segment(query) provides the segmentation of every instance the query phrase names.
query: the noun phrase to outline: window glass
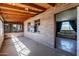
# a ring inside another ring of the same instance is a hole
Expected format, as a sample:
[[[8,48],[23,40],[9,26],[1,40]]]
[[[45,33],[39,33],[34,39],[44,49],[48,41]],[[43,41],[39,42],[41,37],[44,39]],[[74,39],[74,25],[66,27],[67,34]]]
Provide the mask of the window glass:
[[[61,28],[59,32],[57,32],[57,36],[60,37],[71,38],[75,39],[76,37],[76,33],[69,22],[62,22]]]
[[[17,32],[22,31],[22,25],[17,24],[13,24],[12,26],[12,30],[13,32]]]
[[[63,22],[62,25],[61,30],[73,30],[69,22]]]
[[[35,19],[34,23],[32,23],[28,22],[27,27],[28,32],[40,32],[39,28],[40,30],[40,19],[36,20]]]
[[[34,29],[34,32],[40,32],[39,28],[40,26],[40,20],[41,19],[35,21]]]
[[[7,32],[22,32],[23,30],[23,25],[21,24],[12,24],[6,23],[8,24],[4,24],[4,31]]]
[[[29,21],[27,28],[28,26],[28,32],[30,32],[31,23]]]
[[[10,28],[10,24],[4,24],[4,32],[10,32],[11,31]]]

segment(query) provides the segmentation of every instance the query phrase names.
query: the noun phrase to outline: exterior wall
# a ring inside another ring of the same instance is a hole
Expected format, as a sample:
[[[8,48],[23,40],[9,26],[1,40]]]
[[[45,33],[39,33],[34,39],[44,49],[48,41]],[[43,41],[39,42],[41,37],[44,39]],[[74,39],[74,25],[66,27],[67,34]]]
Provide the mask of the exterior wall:
[[[79,35],[79,5],[77,8],[77,35]],[[77,36],[77,54],[79,57],[79,36]]]
[[[3,40],[4,40],[4,35],[3,24],[1,20],[0,21],[0,48],[1,48]]]
[[[60,13],[56,15],[56,21],[62,21],[65,20],[63,21],[68,20],[76,20],[77,18],[77,12],[76,8],[72,9],[71,9]]]
[[[79,4],[57,4],[56,8],[51,8],[46,11],[45,12],[38,15],[29,19],[24,22],[24,36],[28,37],[34,40],[43,44],[52,48],[54,48],[54,45],[55,41],[54,43],[55,37],[55,23],[54,14],[58,13],[65,10],[78,6]],[[32,24],[34,20],[38,20],[36,19],[40,19],[40,33],[32,33],[27,31],[27,24],[28,22],[32,22]]]
[[[54,17],[52,13],[50,12],[47,14],[41,14],[34,17],[29,20],[25,21],[24,24],[24,29],[25,27],[24,32],[25,36],[30,38],[34,40],[44,44],[51,47],[52,49],[54,44],[53,42],[54,40],[53,41],[54,35],[53,33],[54,31],[53,27],[54,29]],[[41,33],[32,33],[27,31],[27,24],[28,22],[32,22],[33,25],[35,23],[32,21],[40,19],[40,30],[39,28],[40,32]]]

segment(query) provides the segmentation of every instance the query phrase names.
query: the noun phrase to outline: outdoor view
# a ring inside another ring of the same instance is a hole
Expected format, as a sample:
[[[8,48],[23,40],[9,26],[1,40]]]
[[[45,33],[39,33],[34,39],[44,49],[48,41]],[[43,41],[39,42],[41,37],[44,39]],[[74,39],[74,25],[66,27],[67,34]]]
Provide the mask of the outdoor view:
[[[69,22],[62,22],[62,24],[60,32],[58,32],[58,36],[60,37],[71,38],[75,39],[76,33],[73,29]]]

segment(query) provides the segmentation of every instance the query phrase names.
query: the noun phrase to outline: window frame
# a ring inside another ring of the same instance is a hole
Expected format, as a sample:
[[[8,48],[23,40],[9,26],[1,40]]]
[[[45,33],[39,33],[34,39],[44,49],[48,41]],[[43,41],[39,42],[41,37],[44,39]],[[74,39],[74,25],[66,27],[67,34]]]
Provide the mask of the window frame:
[[[58,21],[63,23],[64,22],[68,22],[72,20],[65,20],[63,21]],[[75,40],[73,38],[63,37],[62,38],[72,39]],[[77,36],[77,34],[78,33],[73,30],[76,34]],[[56,34],[56,38],[58,36],[59,37],[57,33]],[[69,26],[73,27],[71,25]],[[61,29],[60,31],[62,31]],[[76,20],[75,19],[75,21],[76,21]],[[72,28],[72,29],[73,29],[74,28]]]
[[[4,28],[4,32],[7,33],[12,33],[19,32],[23,32],[24,30],[24,24],[22,23],[10,22],[4,22],[4,27],[5,27],[5,24],[9,24],[10,26],[10,31],[8,32],[5,31],[5,28]],[[13,24],[20,25],[22,26],[22,30],[20,31],[12,31],[12,28]]]
[[[38,19],[34,21],[34,33],[40,33],[39,29],[40,23],[40,19]],[[35,27],[36,27],[36,28],[35,29]]]
[[[74,31],[74,30],[69,22],[70,21],[61,21],[62,23],[60,32],[61,30],[62,32],[62,29],[63,23],[68,22],[73,31]]]
[[[33,24],[30,22],[27,23],[27,31],[33,33],[40,33],[39,29],[40,23],[40,19],[36,19],[38,20],[34,20],[33,23]],[[32,30],[31,31],[31,29],[32,29]]]

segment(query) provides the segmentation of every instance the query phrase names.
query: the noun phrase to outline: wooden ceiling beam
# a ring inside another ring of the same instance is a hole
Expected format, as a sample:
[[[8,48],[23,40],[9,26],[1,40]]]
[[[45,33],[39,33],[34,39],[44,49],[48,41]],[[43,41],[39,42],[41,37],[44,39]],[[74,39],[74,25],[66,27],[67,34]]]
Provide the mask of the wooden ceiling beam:
[[[6,4],[0,3],[0,8],[3,9],[15,11],[20,13],[29,14],[35,14],[37,13],[32,13],[28,11],[23,9],[24,8],[17,8],[16,10],[16,7],[13,7]]]
[[[29,13],[30,12],[39,13],[43,12],[43,10],[40,11],[40,10],[31,6],[28,6],[28,3],[24,4],[26,3],[17,3],[19,4],[15,4],[19,7],[28,8]]]
[[[37,13],[41,13],[45,11],[38,11],[30,9],[29,10],[29,11]]]
[[[15,12],[7,10],[1,10],[0,13],[5,14],[11,14],[16,15],[27,16],[28,15],[33,16],[33,14],[26,14]]]
[[[23,21],[21,20],[12,20],[8,19],[3,22],[12,22],[17,23],[15,22],[19,23],[23,23]]]
[[[43,7],[35,4],[33,3],[20,3],[24,5],[33,7],[44,11],[47,9]]]
[[[24,22],[25,20],[38,14],[43,12],[48,8],[45,8],[42,6],[31,3],[20,3],[22,4],[18,3],[15,3],[15,5],[13,5],[5,3],[0,3],[0,10],[1,8],[0,13],[2,13],[5,19],[5,21],[11,21],[16,22],[16,21],[20,22]],[[27,8],[27,6],[28,6],[28,7]]]
[[[22,22],[27,19],[31,17],[30,16],[28,17],[19,16],[9,15],[4,15],[5,21],[21,21]]]
[[[40,13],[40,11],[34,10],[30,8],[27,9],[29,10],[25,10],[26,7],[23,7],[19,6],[19,4],[12,5],[8,4],[1,4],[2,6],[6,6],[5,5],[10,8],[17,9],[21,10],[26,11],[29,13],[29,12]]]
[[[24,8],[24,9],[21,10],[25,10],[25,8],[28,8],[28,10],[29,12],[40,13],[41,11],[33,9],[30,7],[28,7],[26,5],[19,3],[15,5],[20,8]],[[22,7],[23,5],[24,7]],[[26,4],[27,4],[27,3],[26,2]]]
[[[3,13],[5,14],[1,14],[5,16],[5,17],[9,17],[7,16],[11,17],[9,16],[13,17],[11,16],[19,18],[21,17],[25,18],[32,17],[32,15],[27,15],[25,16],[21,15],[9,14],[5,13],[7,14]]]
[[[54,7],[56,4],[57,3],[48,3],[50,6]]]

